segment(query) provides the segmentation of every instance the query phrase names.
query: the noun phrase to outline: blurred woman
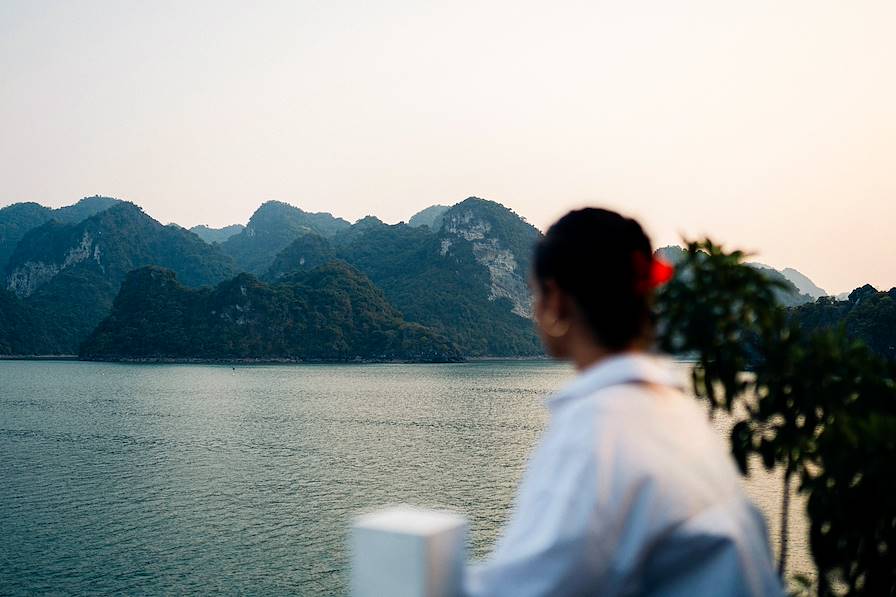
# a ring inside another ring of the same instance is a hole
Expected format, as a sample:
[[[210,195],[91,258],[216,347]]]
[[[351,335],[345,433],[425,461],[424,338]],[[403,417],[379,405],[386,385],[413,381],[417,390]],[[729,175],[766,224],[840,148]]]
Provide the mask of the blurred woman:
[[[567,387],[549,399],[550,422],[521,482],[510,522],[490,557],[466,576],[466,592],[472,596],[622,595],[715,596],[740,595],[784,595],[773,565],[763,517],[745,495],[729,452],[708,424],[706,413],[683,389],[682,376],[669,363],[649,353],[653,331],[650,308],[653,289],[671,276],[671,268],[654,259],[650,242],[638,222],[607,210],[589,208],[569,213],[552,226],[535,250],[532,278],[535,321],[546,350],[553,357],[571,362],[579,374]]]

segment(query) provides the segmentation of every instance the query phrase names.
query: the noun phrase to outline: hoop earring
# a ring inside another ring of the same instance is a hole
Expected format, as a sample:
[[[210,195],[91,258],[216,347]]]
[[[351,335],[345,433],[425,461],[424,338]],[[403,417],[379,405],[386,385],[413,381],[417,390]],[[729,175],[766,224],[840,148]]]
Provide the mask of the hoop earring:
[[[568,332],[570,328],[570,325],[568,321],[561,322],[559,320],[555,320],[554,324],[552,325],[550,329],[545,331],[549,334],[548,335],[554,338],[559,338],[565,336]]]

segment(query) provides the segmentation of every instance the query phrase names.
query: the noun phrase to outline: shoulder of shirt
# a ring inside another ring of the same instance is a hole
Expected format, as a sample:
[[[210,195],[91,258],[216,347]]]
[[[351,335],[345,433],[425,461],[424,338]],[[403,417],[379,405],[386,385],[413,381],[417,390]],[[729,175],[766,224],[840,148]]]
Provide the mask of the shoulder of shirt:
[[[624,353],[605,358],[580,374],[562,390],[548,399],[547,405],[553,416],[589,398],[596,399],[599,403],[605,398],[609,400],[614,396],[624,396],[642,392],[647,387],[652,386],[679,392],[685,387],[685,370],[667,358],[645,353]]]

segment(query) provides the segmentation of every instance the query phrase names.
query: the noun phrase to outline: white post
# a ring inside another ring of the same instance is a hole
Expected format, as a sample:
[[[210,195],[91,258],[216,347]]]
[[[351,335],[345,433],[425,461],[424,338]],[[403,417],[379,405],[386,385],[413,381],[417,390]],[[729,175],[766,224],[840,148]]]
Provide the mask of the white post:
[[[354,521],[351,531],[351,597],[456,597],[460,594],[466,546],[467,522],[464,517],[449,512],[425,510],[404,506],[398,506],[361,516]]]

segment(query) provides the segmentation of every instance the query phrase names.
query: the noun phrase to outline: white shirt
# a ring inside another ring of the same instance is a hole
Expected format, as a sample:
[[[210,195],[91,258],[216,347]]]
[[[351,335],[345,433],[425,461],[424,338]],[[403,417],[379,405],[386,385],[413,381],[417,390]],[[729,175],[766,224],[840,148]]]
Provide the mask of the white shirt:
[[[728,449],[709,425],[705,409],[681,391],[680,376],[666,361],[643,354],[629,354],[607,358],[579,375],[568,387],[547,401],[551,417],[547,430],[531,458],[516,499],[512,517],[493,553],[484,563],[468,570],[464,589],[469,596],[539,597],[552,595],[774,596],[785,595],[772,562],[764,519],[744,493]]]

